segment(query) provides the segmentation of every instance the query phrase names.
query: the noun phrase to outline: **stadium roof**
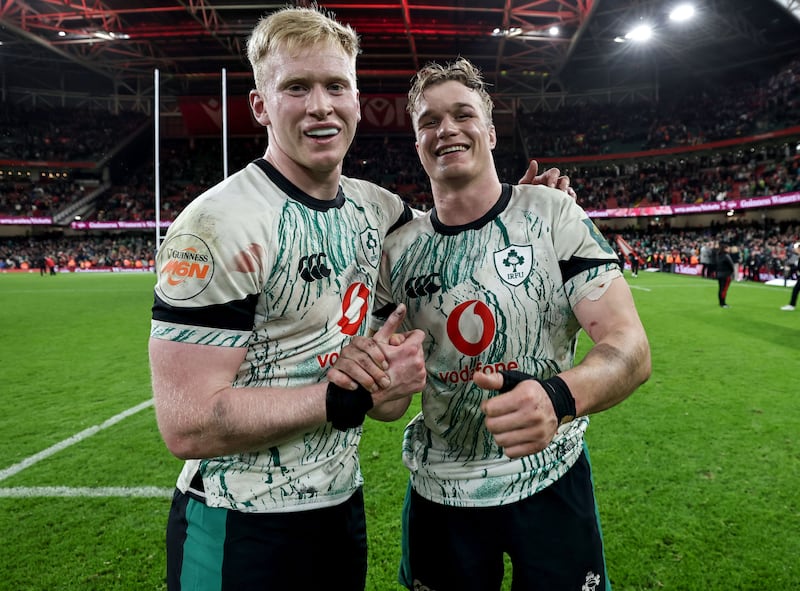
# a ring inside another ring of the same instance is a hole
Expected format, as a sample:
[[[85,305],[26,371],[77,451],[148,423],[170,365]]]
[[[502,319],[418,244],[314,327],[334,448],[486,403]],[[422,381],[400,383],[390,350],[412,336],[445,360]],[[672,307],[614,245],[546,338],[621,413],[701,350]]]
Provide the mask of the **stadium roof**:
[[[670,23],[666,15],[678,0],[447,0],[319,1],[361,34],[363,53],[359,60],[359,83],[363,93],[406,92],[412,72],[429,60],[449,60],[463,54],[481,67],[497,95],[518,96],[549,92],[573,92],[638,84],[656,86],[687,78],[723,83],[744,75],[762,74],[779,61],[800,55],[799,0],[689,0],[696,8],[696,19],[682,24]],[[219,94],[221,72],[224,67],[230,93],[245,93],[253,85],[244,50],[247,35],[259,17],[288,4],[241,0],[0,0],[0,58],[3,96],[78,96],[88,93],[112,93],[142,97],[153,96],[153,69],[158,69],[165,94]],[[623,39],[632,25],[650,23],[655,34],[646,48]]]

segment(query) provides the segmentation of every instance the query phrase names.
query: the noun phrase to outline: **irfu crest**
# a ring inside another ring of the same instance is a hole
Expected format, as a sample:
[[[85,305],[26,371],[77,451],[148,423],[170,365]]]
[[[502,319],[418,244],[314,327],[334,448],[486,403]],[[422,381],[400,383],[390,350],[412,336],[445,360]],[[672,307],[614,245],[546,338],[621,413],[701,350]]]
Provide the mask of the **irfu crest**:
[[[377,268],[381,255],[381,249],[378,232],[373,228],[368,228],[360,234],[360,239],[364,254],[366,259],[373,267]]]
[[[500,278],[505,282],[513,286],[519,285],[530,275],[532,263],[533,251],[531,245],[511,245],[505,249],[494,253],[494,260],[496,269]]]

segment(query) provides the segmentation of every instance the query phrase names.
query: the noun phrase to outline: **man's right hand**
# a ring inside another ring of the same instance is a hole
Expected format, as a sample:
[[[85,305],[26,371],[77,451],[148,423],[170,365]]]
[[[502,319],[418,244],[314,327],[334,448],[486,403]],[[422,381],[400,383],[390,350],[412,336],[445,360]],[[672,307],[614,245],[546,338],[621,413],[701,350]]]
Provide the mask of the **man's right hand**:
[[[384,403],[408,397],[424,388],[426,380],[426,374],[422,344],[424,337],[424,331],[414,330],[403,333],[397,333],[406,313],[405,305],[399,305],[390,315],[380,330],[372,337],[354,337],[348,345],[343,348],[337,361],[328,372],[328,380],[342,388],[353,390],[360,384],[373,394],[373,400],[376,407]]]

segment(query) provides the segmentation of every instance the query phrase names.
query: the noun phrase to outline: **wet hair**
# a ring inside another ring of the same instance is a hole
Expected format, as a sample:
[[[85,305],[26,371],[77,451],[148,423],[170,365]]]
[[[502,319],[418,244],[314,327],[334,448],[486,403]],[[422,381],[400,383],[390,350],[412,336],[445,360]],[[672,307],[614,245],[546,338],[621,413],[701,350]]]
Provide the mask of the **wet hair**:
[[[426,89],[432,86],[449,81],[458,81],[468,88],[477,92],[481,100],[483,110],[488,122],[491,123],[494,104],[486,88],[486,84],[479,69],[466,58],[460,57],[453,62],[442,64],[431,62],[421,69],[412,79],[412,86],[408,93],[407,111],[412,116],[412,120],[420,98]]]
[[[338,22],[332,12],[323,10],[315,4],[310,7],[294,7],[288,6],[260,19],[247,41],[247,56],[252,68],[257,89],[263,89],[270,76],[264,65],[271,54],[281,49],[292,51],[308,48],[320,44],[326,44],[340,49],[351,58],[355,75],[355,62],[360,50],[358,36],[351,26]]]

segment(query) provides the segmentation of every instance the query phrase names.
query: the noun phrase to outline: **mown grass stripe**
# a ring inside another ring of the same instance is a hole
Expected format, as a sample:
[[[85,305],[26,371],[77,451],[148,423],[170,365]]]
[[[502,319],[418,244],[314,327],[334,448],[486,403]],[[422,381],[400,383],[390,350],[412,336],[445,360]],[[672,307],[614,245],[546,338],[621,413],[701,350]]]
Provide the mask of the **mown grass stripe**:
[[[55,454],[56,453],[89,437],[152,405],[153,401],[151,399],[124,411],[114,416],[100,424],[88,428],[44,450],[26,458],[20,462],[0,471],[0,482],[15,475],[34,464]]]
[[[59,486],[57,487],[22,487],[0,488],[0,498],[66,497],[81,498],[116,497],[161,498],[169,498],[173,495],[174,489],[159,487],[69,487]]]

